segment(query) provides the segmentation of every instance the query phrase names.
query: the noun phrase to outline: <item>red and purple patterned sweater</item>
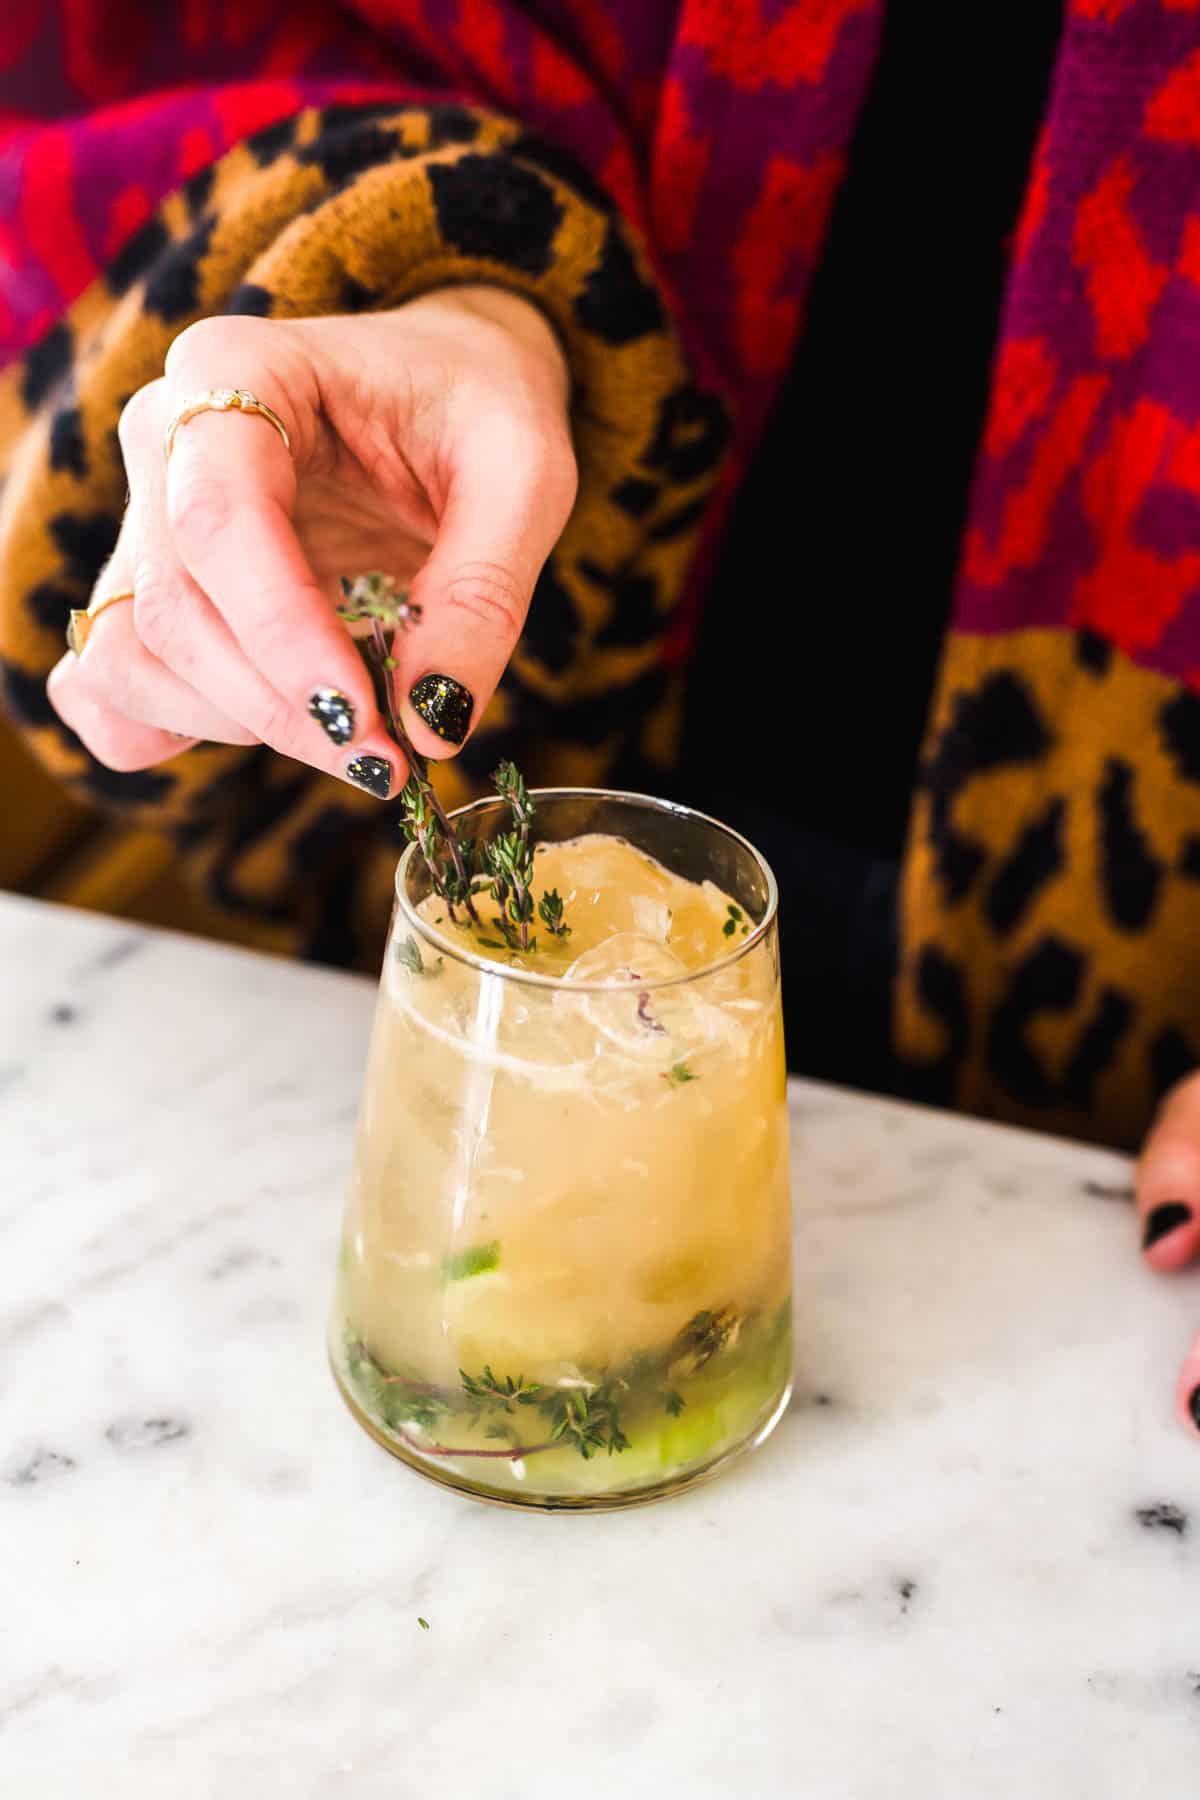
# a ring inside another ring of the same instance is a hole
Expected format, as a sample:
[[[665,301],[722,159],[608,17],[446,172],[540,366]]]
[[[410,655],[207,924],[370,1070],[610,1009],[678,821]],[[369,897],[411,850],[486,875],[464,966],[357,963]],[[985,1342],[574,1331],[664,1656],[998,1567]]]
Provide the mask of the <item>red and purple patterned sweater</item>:
[[[112,258],[163,197],[241,138],[308,103],[454,95],[519,118],[577,155],[644,230],[701,373],[734,396],[742,467],[801,329],[805,296],[878,45],[882,0],[685,0],[680,4],[619,0],[366,0],[339,9],[321,0],[189,0],[175,9],[146,8],[135,0],[15,0],[0,28],[0,358],[33,344]],[[955,617],[965,629],[1004,630],[1025,624],[1087,622],[1145,665],[1200,682],[1200,540],[1189,527],[1200,467],[1200,6],[1193,0],[1074,0],[1017,242]]]

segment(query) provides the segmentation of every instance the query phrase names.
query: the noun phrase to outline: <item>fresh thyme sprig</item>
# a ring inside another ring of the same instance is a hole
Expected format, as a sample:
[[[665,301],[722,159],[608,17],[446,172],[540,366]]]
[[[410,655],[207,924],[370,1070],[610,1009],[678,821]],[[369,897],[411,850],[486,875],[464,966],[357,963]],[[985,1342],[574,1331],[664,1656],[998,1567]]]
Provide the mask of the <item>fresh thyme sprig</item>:
[[[496,922],[509,947],[528,951],[537,945],[529,930],[536,912],[552,936],[567,937],[571,931],[564,918],[564,904],[556,889],[546,890],[535,907],[532,893],[534,861],[529,835],[536,806],[517,767],[507,759],[493,772],[492,781],[498,795],[510,808],[514,826],[480,847],[480,859],[490,880],[490,890],[501,910]]]
[[[492,780],[499,797],[508,804],[513,817],[513,830],[497,835],[482,847],[483,862],[492,879],[492,892],[501,908],[500,924],[506,938],[510,937],[509,925],[514,928],[522,951],[531,949],[530,924],[536,914],[532,892],[533,858],[529,840],[534,805],[522,777],[512,761],[503,761],[493,773]]]
[[[629,1449],[629,1441],[622,1429],[613,1383],[607,1383],[595,1389],[573,1388],[559,1390],[539,1408],[551,1421],[551,1442],[563,1441],[573,1445],[584,1459],[588,1460],[600,1449],[611,1455]]]
[[[336,611],[347,622],[367,621],[371,629],[371,651],[381,674],[391,731],[409,764],[410,775],[401,794],[405,835],[419,846],[435,890],[445,902],[452,919],[456,919],[455,905],[462,905],[476,925],[481,921],[472,899],[472,880],[468,862],[453,826],[428,777],[428,761],[416,750],[403,725],[393,676],[398,664],[393,652],[395,633],[406,632],[421,621],[422,610],[387,574],[376,571],[341,580],[344,602]],[[452,869],[442,870],[437,852],[444,844]]]
[[[481,859],[490,878],[490,891],[500,907],[500,915],[496,922],[509,946],[527,951],[531,948],[529,925],[534,909],[528,883],[530,878],[522,859],[518,834],[514,832],[499,833],[481,846]]]
[[[571,927],[564,922],[564,903],[556,889],[545,890],[538,903],[538,913],[552,936],[566,937],[571,934]]]
[[[501,762],[493,773],[492,780],[499,796],[509,804],[520,841],[520,852],[523,859],[529,859],[529,832],[535,809],[523,778],[513,762],[506,760]]]
[[[505,1412],[512,1412],[514,1403],[525,1406],[535,1403],[541,1391],[539,1384],[526,1381],[523,1375],[515,1378],[511,1375],[497,1380],[489,1364],[485,1365],[481,1376],[473,1377],[463,1370],[459,1371],[463,1390],[471,1399],[500,1405]]]
[[[529,835],[535,807],[523,778],[513,762],[502,761],[492,777],[498,795],[512,810],[513,828],[484,843],[460,839],[428,776],[429,761],[416,750],[403,724],[394,677],[398,662],[393,652],[397,633],[406,633],[420,622],[423,609],[387,574],[374,570],[352,578],[342,577],[343,604],[336,611],[348,623],[365,622],[370,626],[369,652],[379,670],[390,730],[409,763],[409,778],[400,794],[405,836],[419,848],[435,891],[446,905],[451,920],[457,922],[461,906],[475,926],[483,924],[473,898],[480,888],[489,888],[501,911],[496,923],[508,948],[528,952],[537,944],[529,929],[537,914],[553,937],[569,936],[562,898],[554,888],[545,892],[535,906],[532,890],[534,861]]]

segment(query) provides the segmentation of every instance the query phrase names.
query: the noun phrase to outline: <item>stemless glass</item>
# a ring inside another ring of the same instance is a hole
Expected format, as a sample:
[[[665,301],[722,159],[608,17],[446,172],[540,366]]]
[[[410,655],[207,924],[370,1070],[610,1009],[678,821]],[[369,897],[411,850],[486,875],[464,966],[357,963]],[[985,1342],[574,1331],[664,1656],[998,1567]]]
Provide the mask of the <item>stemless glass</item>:
[[[418,909],[430,892],[427,867],[411,847],[403,857],[366,1078],[331,1328],[332,1368],[358,1422],[400,1459],[441,1483],[479,1498],[550,1509],[617,1508],[676,1492],[767,1435],[785,1409],[791,1378],[791,1220],[786,1091],[774,876],[753,847],[730,829],[690,810],[638,795],[561,788],[535,793],[534,844],[601,834],[629,843],[689,882],[716,884],[740,919],[713,960],[681,975],[648,936],[634,976],[592,950],[565,979],[489,961],[470,948],[467,934],[436,929]],[[455,815],[461,835],[484,839],[510,823],[503,803],[488,799]]]

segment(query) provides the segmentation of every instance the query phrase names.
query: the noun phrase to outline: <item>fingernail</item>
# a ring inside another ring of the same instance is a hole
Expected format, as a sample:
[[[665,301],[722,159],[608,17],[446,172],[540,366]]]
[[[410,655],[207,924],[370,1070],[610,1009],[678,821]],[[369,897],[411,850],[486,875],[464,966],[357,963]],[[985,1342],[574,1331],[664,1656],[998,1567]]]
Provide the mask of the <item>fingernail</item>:
[[[346,766],[346,775],[351,782],[380,799],[386,799],[391,792],[392,766],[384,759],[371,755],[363,755],[350,760]]]
[[[1142,1250],[1147,1250],[1193,1219],[1192,1209],[1186,1204],[1176,1201],[1161,1204],[1152,1210],[1145,1221],[1142,1242]]]
[[[409,700],[427,725],[441,738],[459,746],[467,737],[473,706],[473,696],[467,688],[447,675],[432,673],[421,678],[410,690]]]
[[[345,744],[352,738],[354,729],[354,707],[349,698],[333,687],[318,687],[311,696],[307,707],[311,715],[335,744]]]
[[[1197,1430],[1200,1431],[1200,1386],[1196,1386],[1189,1395],[1187,1404],[1189,1413]]]

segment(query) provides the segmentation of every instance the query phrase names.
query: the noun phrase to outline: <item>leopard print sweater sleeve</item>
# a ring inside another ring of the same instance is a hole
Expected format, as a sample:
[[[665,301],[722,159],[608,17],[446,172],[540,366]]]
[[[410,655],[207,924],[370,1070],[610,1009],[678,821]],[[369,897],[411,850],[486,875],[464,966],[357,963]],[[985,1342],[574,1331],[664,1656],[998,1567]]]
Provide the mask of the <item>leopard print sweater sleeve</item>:
[[[659,286],[642,247],[602,190],[553,149],[502,117],[458,107],[387,106],[310,108],[251,137],[169,196],[66,315],[0,383],[0,692],[36,756],[81,797],[169,833],[195,879],[245,942],[345,962],[370,962],[380,938],[396,850],[395,819],[368,797],[263,750],[200,745],[157,769],[119,775],[98,764],[52,711],[44,690],[71,608],[84,605],[116,539],[126,491],[115,426],[126,398],[160,373],[171,340],[197,318],[226,312],[285,318],[388,308],[441,285],[479,280],[505,285],[540,305],[558,332],[570,363],[581,492],[572,518],[536,589],[526,632],[494,702],[462,757],[438,772],[449,803],[469,798],[501,755],[516,755],[535,781],[599,782],[623,755],[660,765],[670,757],[678,698],[664,650],[728,435],[724,404],[693,382]]]

